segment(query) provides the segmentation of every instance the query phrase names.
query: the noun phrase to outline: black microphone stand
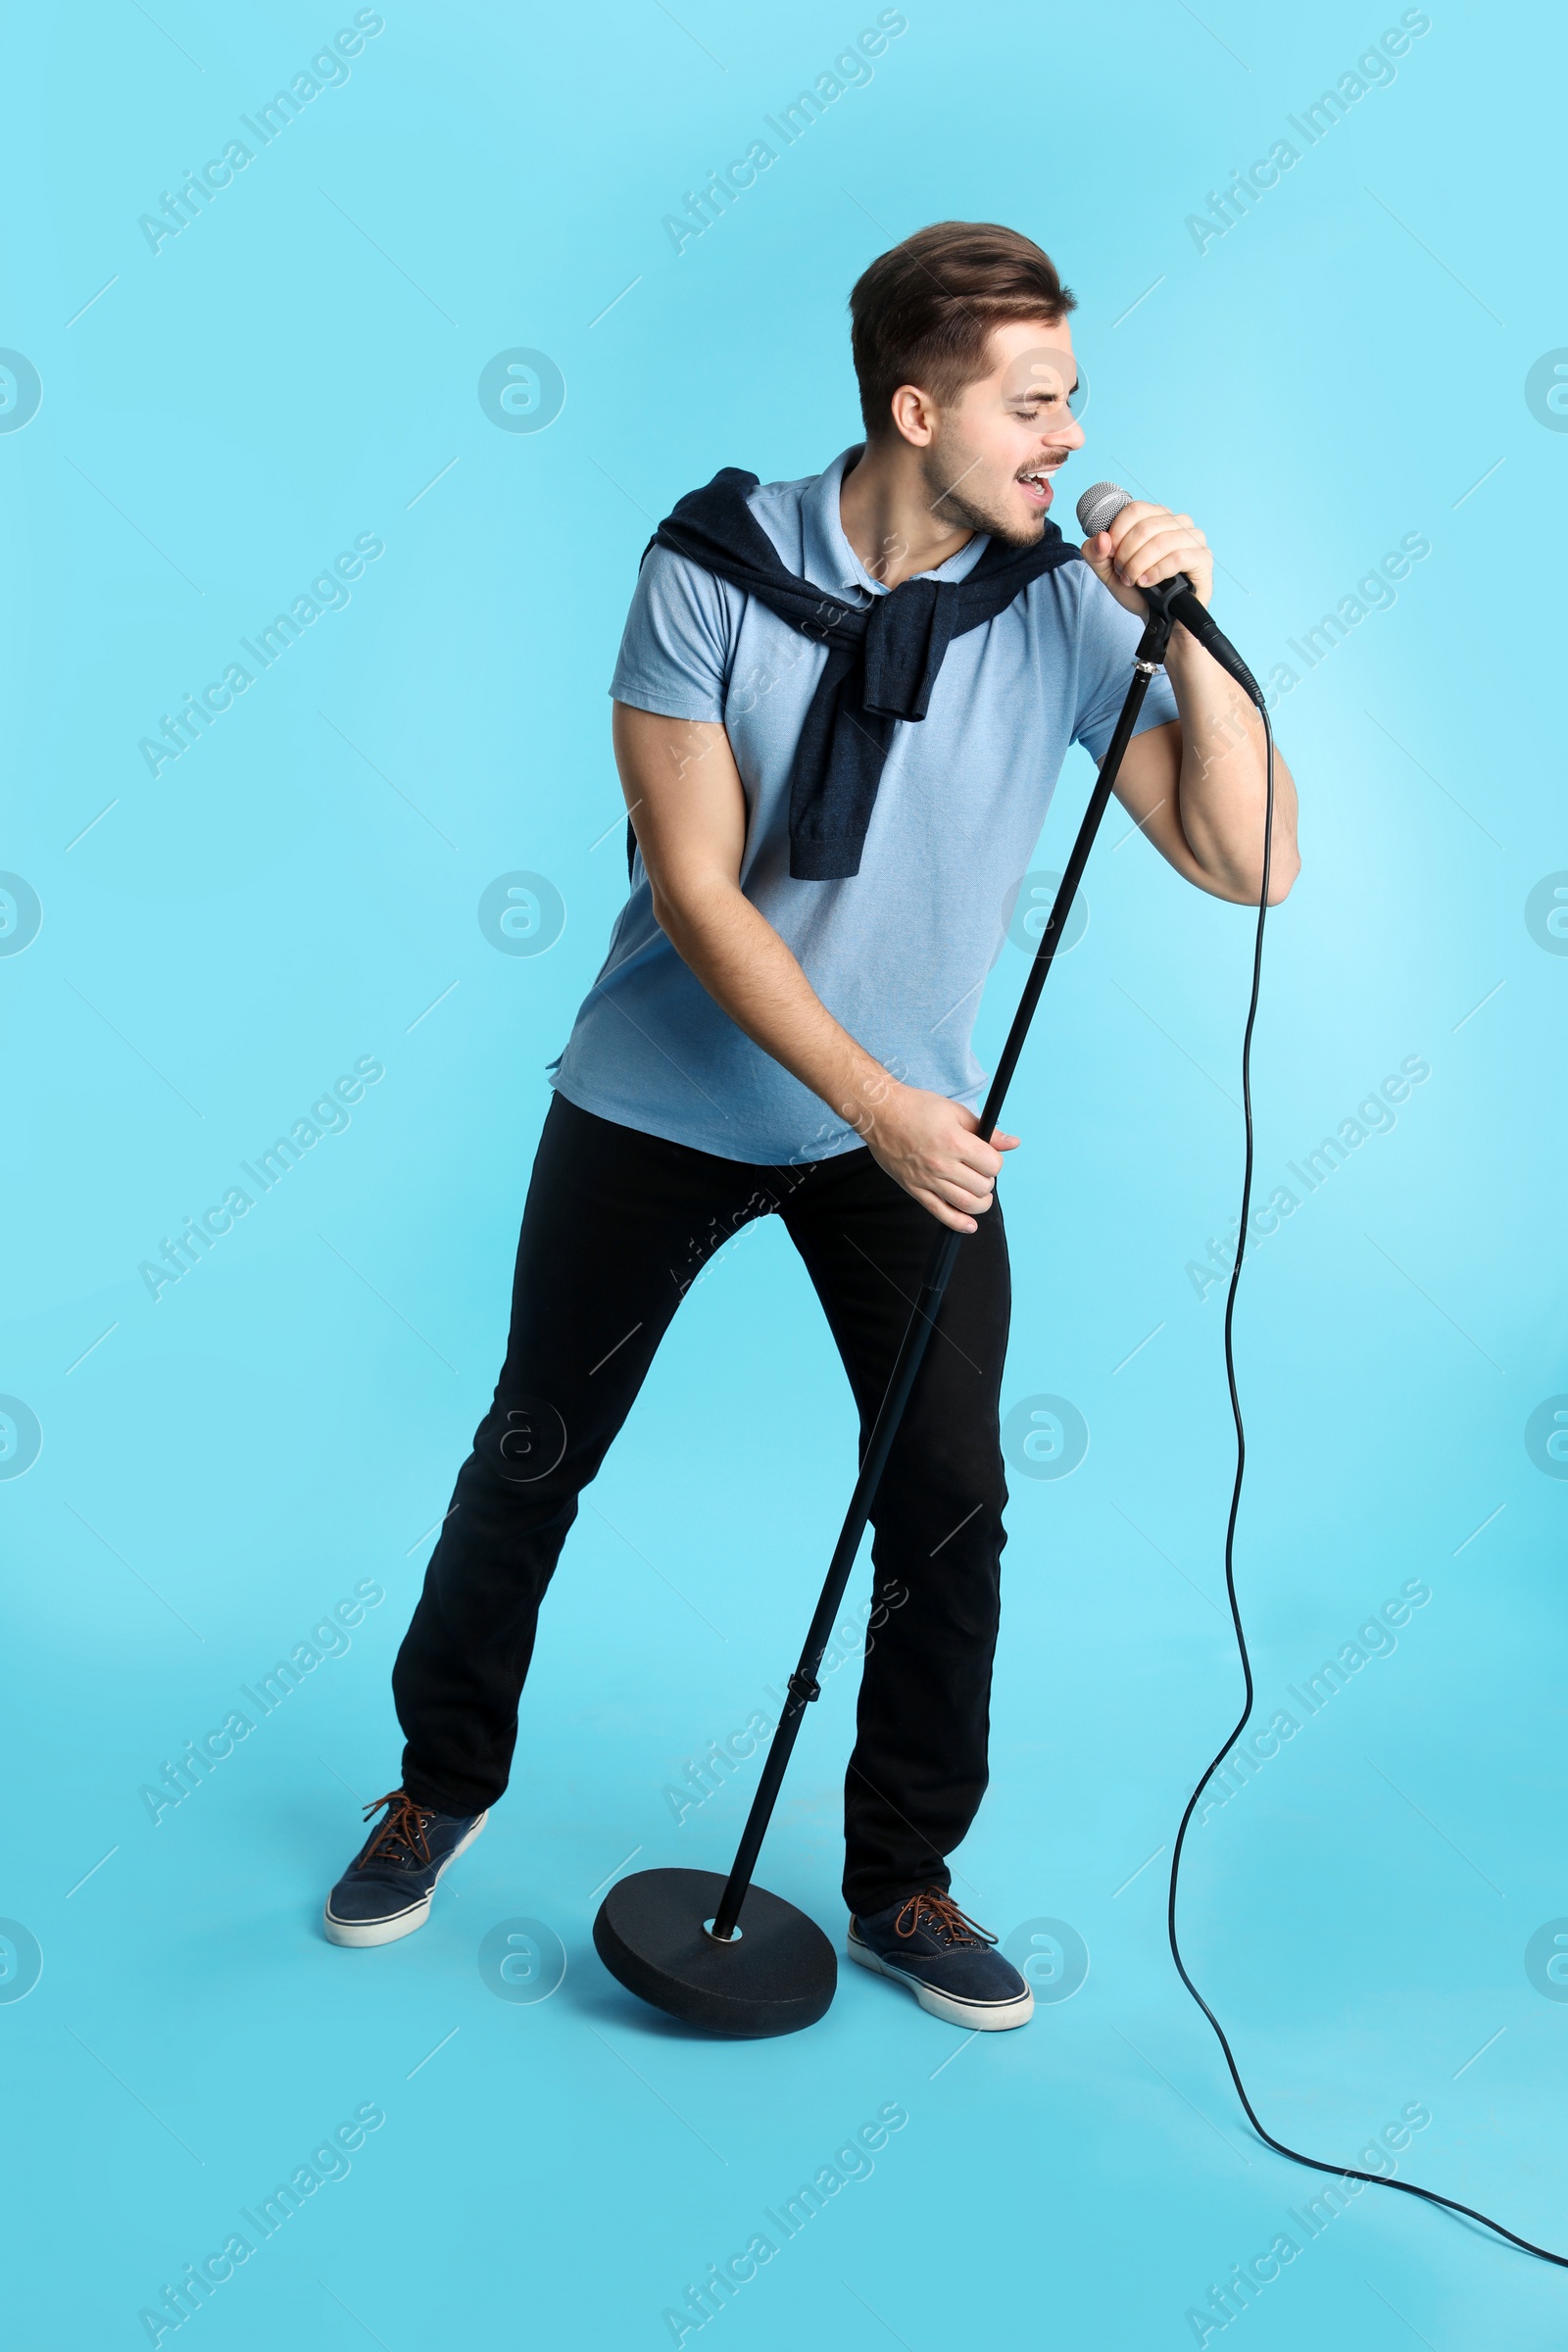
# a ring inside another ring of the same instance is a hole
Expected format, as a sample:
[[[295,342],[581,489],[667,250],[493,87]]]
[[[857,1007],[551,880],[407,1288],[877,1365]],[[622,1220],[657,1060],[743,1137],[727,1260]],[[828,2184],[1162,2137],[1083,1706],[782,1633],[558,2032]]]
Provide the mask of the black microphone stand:
[[[752,1885],[752,1877],[807,1706],[820,1695],[816,1679],[882,1477],[964,1237],[940,1226],[917,1300],[902,1341],[824,1581],[727,1881],[712,1873],[676,1869],[648,1870],[616,1883],[602,1905],[593,1929],[595,1945],[610,1972],[642,1998],[690,2024],[726,2034],[753,2037],[799,2030],[824,2015],[836,1986],[837,1958],[822,1932],[797,1908]],[[1184,579],[1142,591],[1151,609],[1125,700],[1035,955],[980,1116],[979,1133],[988,1139],[995,1128],[1151,681],[1163,661]]]

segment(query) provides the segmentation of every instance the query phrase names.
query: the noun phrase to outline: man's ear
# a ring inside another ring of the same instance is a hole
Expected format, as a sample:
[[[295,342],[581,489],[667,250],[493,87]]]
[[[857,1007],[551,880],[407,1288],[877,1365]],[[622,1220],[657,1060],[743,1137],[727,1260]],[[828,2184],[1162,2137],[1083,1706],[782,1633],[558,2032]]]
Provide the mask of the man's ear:
[[[935,435],[935,406],[923,391],[912,385],[902,385],[892,396],[890,410],[895,427],[900,437],[912,446],[922,448],[929,446]]]

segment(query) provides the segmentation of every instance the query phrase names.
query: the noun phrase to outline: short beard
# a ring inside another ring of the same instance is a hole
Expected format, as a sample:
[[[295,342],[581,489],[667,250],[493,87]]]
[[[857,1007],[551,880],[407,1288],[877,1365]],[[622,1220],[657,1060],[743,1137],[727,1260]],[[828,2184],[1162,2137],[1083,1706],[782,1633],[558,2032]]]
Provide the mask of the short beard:
[[[1006,545],[1022,548],[1038,546],[1050,517],[1049,511],[1041,514],[1037,525],[1020,525],[997,515],[965,496],[963,476],[951,488],[944,487],[952,468],[935,443],[923,456],[922,472],[926,487],[932,494],[930,512],[945,522],[1001,539]]]

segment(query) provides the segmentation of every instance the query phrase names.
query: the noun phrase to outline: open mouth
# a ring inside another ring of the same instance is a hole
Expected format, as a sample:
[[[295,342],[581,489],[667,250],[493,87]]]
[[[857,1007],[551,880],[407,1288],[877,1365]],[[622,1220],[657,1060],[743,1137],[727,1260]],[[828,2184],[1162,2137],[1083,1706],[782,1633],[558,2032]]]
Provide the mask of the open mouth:
[[[1043,466],[1017,476],[1019,486],[1027,502],[1041,512],[1050,509],[1053,497],[1052,474],[1055,468]]]

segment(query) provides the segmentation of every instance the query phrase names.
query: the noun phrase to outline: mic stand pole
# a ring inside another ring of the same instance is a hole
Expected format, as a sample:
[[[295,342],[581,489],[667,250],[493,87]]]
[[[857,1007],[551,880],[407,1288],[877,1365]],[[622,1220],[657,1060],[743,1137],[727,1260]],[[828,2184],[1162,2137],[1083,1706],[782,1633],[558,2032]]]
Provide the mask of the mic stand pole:
[[[824,2014],[836,1984],[836,1961],[824,1936],[803,1914],[752,1885],[752,1877],[807,1706],[820,1695],[816,1679],[893,1444],[923,1359],[964,1236],[942,1226],[861,1460],[860,1469],[772,1740],[729,1876],[709,1916],[705,1907],[720,1884],[715,1874],[667,1870],[638,1873],[612,1887],[594,1925],[595,1944],[612,1973],[653,2004],[713,2031],[752,2036],[795,2030]],[[1163,660],[1174,615],[1157,587],[1143,592],[1151,608],[1126,698],[1028,973],[979,1121],[979,1133],[988,1139],[996,1126],[1149,687]],[[759,1943],[748,1969],[741,1956],[755,1940]]]

